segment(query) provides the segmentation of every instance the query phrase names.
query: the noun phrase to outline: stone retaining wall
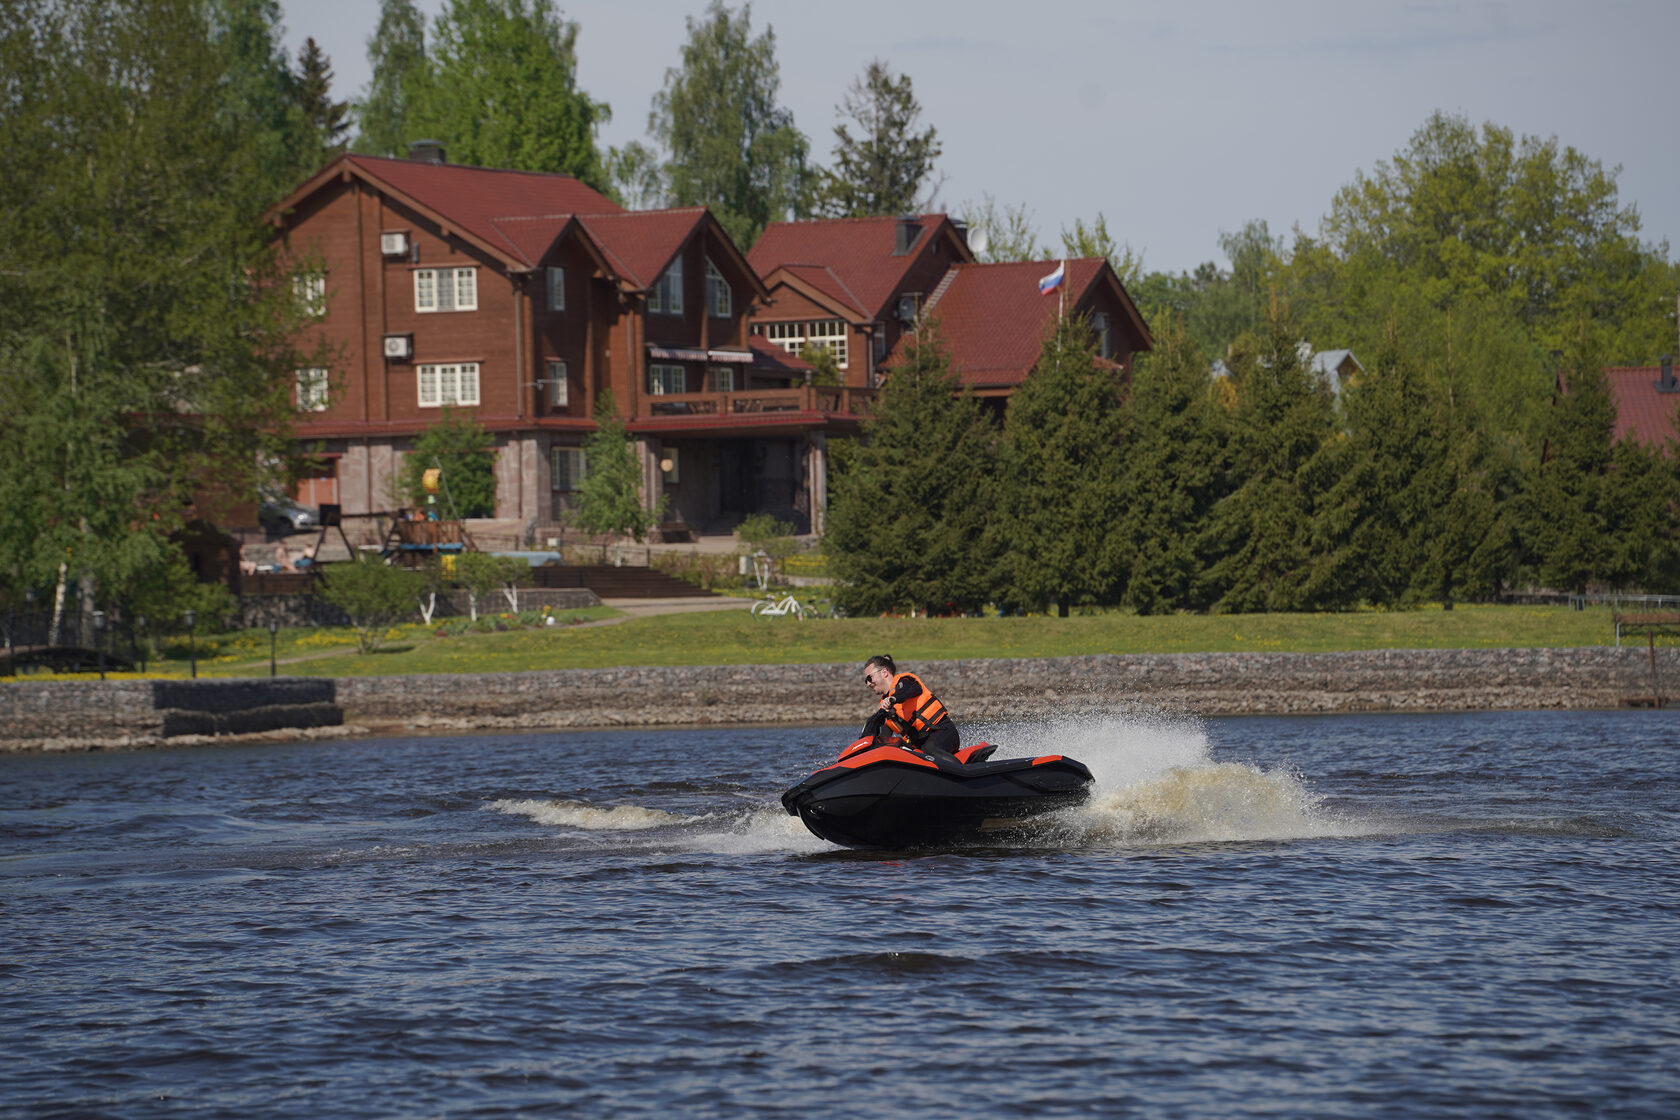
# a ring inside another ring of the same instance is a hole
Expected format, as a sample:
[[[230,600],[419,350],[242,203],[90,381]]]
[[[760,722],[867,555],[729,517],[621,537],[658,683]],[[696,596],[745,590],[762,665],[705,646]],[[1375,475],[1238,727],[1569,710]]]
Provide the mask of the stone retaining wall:
[[[350,722],[341,732],[675,725],[823,723],[860,724],[872,706],[857,661],[842,664],[605,669],[318,680],[157,682],[8,682],[0,685],[0,750],[152,745],[185,734],[259,734],[279,728],[320,728]],[[1045,659],[984,659],[911,663],[964,724],[1068,712],[1184,711],[1203,715],[1616,707],[1654,691],[1646,649],[1589,647],[1571,649],[1386,651],[1311,654],[1281,653],[1114,655]],[[1656,651],[1660,691],[1680,695],[1680,648]]]

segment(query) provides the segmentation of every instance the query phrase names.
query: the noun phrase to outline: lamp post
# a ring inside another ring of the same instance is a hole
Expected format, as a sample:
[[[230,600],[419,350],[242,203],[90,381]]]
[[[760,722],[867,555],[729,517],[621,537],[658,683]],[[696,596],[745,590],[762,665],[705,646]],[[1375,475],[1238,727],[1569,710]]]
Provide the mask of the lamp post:
[[[277,665],[275,653],[275,646],[277,634],[279,626],[278,620],[271,618],[268,623],[268,628],[271,638],[271,679],[277,676]]]
[[[146,617],[142,614],[136,616],[135,626],[140,636],[137,642],[141,663],[141,672],[145,674],[147,665],[147,644],[145,635],[146,625]]]
[[[26,611],[26,620],[25,631],[28,636],[27,644],[32,647],[36,645],[33,629],[33,608],[36,596],[35,589],[31,587],[25,589]]]
[[[190,670],[192,679],[196,679],[196,644],[195,640],[196,610],[189,609],[184,612],[184,617],[189,629],[189,646]]]
[[[100,680],[105,681],[105,665],[104,634],[106,626],[106,613],[100,610],[94,610],[92,619],[95,634]]]

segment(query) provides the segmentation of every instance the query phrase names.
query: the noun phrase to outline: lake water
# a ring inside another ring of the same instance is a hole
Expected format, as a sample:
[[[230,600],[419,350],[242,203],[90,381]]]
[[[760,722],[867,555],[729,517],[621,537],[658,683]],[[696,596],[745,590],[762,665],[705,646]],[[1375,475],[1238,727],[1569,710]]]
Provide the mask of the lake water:
[[[1662,711],[1082,722],[1058,729],[982,728],[1009,755],[1061,750],[1090,764],[1100,785],[1091,802],[1017,845],[886,856],[833,849],[780,811],[778,792],[834,756],[852,728],[495,735],[0,759],[0,1114],[31,1117],[810,1116],[879,1117],[1294,1116],[1680,1116],[1680,716]]]

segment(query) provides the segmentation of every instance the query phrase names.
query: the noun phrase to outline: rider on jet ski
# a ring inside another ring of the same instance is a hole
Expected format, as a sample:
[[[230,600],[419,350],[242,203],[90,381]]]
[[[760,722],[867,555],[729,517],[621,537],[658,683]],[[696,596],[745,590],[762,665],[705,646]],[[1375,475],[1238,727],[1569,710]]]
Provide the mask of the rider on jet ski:
[[[954,756],[960,747],[960,733],[944,706],[914,674],[897,670],[890,655],[875,655],[865,662],[864,681],[881,699],[877,711],[871,715],[861,731],[863,736],[872,737],[879,743],[893,737],[901,737],[920,750]]]

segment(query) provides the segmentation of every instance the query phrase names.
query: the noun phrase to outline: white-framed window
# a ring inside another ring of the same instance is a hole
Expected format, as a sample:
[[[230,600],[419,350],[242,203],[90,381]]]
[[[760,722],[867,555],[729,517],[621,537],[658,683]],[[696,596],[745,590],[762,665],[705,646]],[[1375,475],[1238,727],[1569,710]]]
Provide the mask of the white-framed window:
[[[551,311],[563,311],[565,308],[564,269],[560,267],[548,267],[546,271],[546,281],[547,309]]]
[[[648,310],[653,313],[680,314],[683,310],[683,301],[682,294],[683,280],[682,257],[675,258],[650,291],[648,299]]]
[[[1097,348],[1098,356],[1104,359],[1112,359],[1113,355],[1111,320],[1108,314],[1104,312],[1098,312],[1092,316],[1092,325],[1097,338]]]
[[[420,365],[417,372],[419,407],[432,407],[476,405],[480,404],[478,363]]]
[[[325,411],[329,406],[330,378],[329,370],[325,368],[296,369],[296,394],[297,406],[300,410],[316,412]]]
[[[772,322],[768,324],[768,338],[790,354],[800,355],[807,346],[820,346],[828,350],[841,370],[848,368],[848,338],[846,322],[840,318],[807,322]]]
[[[567,377],[567,362],[551,359],[547,364],[547,373],[545,381],[546,397],[549,407],[557,409],[569,407],[569,391]]]
[[[556,446],[551,448],[550,456],[551,476],[551,490],[563,492],[576,491],[587,473],[587,463],[584,451],[580,448]]]
[[[874,322],[874,331],[872,337],[873,360],[878,363],[884,360],[887,352],[887,340],[886,325],[884,321],[878,320]]]
[[[300,311],[307,316],[319,318],[326,314],[326,277],[321,272],[295,275],[293,279],[294,294]]]
[[[653,395],[681,394],[686,392],[686,374],[682,365],[651,364],[648,370],[648,392]]]
[[[720,318],[730,318],[732,314],[732,291],[730,285],[711,260],[706,259],[706,283],[708,312],[711,317]]]
[[[736,392],[736,371],[734,366],[722,365],[707,366],[706,377],[709,392]]]
[[[414,273],[416,312],[469,311],[477,310],[476,285],[476,268],[417,269]]]

